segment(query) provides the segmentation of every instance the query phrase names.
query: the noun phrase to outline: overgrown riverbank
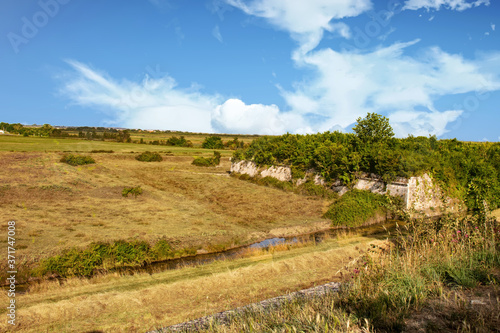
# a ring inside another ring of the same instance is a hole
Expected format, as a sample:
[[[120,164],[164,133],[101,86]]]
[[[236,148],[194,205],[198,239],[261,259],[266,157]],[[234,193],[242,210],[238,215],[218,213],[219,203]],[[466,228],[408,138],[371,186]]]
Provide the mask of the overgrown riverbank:
[[[344,271],[343,287],[340,292],[306,299],[295,299],[271,311],[261,311],[257,308],[238,313],[226,322],[212,322],[203,330],[210,332],[292,332],[303,331],[307,332],[354,331],[364,332],[381,331],[389,332],[429,330],[489,332],[498,330],[500,326],[499,298],[500,294],[500,227],[498,222],[491,218],[483,219],[480,215],[461,219],[444,219],[438,222],[411,221],[395,235],[394,244],[379,255],[366,254],[350,263]]]

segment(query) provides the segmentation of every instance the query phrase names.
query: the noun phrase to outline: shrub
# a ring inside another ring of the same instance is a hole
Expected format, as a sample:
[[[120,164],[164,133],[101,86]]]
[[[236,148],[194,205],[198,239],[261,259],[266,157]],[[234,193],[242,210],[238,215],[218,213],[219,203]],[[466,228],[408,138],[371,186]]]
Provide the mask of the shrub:
[[[58,255],[47,258],[41,261],[39,267],[33,272],[42,276],[48,274],[57,274],[62,277],[79,276],[91,276],[99,270],[108,270],[120,267],[129,266],[139,266],[157,260],[162,260],[178,256],[193,255],[197,250],[187,248],[176,250],[165,240],[161,239],[152,246],[148,243],[144,241],[132,241],[118,240],[110,242],[102,242],[92,243],[85,248],[72,248],[65,251]]]
[[[331,219],[333,226],[342,226],[355,227],[360,226],[370,218],[376,216],[376,214],[387,214],[388,199],[384,196],[366,191],[357,190],[353,189],[345,194],[332,204],[324,215],[324,217]]]
[[[133,195],[135,199],[138,195],[141,195],[142,193],[142,188],[139,186],[136,187],[131,187],[129,188],[125,187],[122,191],[122,196],[124,197],[128,197],[129,194]]]
[[[217,136],[209,136],[211,137],[206,137],[202,144],[202,148],[209,149],[224,149],[224,145],[222,141],[221,137]]]
[[[112,150],[92,150],[91,153],[114,153],[114,151]]]
[[[166,141],[166,145],[172,146],[191,147],[193,146],[192,142],[188,140],[185,139],[184,136],[180,136],[180,138],[173,136]]]
[[[72,154],[67,154],[69,155],[64,155],[60,160],[60,162],[69,164],[70,165],[75,166],[79,165],[92,164],[96,163],[94,159],[92,157],[88,156]]]
[[[163,159],[159,153],[146,151],[135,157],[137,159],[135,160],[146,162],[161,162]]]
[[[199,157],[195,159],[192,163],[193,165],[207,167],[212,166],[216,166],[220,164],[220,160],[221,154],[218,152],[214,151],[214,156],[210,158]]]

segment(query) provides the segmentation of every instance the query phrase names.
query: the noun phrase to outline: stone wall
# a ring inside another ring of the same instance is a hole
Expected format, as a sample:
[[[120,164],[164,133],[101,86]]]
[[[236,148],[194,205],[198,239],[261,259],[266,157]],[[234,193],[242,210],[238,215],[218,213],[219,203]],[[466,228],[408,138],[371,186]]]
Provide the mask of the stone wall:
[[[292,179],[291,168],[284,166],[272,166],[268,168],[258,168],[254,162],[248,161],[241,161],[236,163],[232,163],[230,171],[233,172],[241,174],[247,174],[252,177],[258,176],[263,177],[272,177],[277,179],[281,181],[291,181]]]
[[[444,213],[460,213],[463,209],[460,203],[457,199],[450,198],[444,195],[438,185],[434,184],[432,178],[427,174],[418,177],[404,178],[399,178],[395,181],[390,183],[383,182],[380,178],[375,175],[364,174],[356,180],[353,188],[361,190],[367,190],[379,194],[388,194],[402,199],[406,209],[411,209],[422,213],[426,216],[438,216]],[[293,180],[290,167],[284,166],[273,166],[266,168],[258,168],[255,163],[248,161],[241,161],[236,163],[232,163],[231,172],[242,174],[247,174],[252,177],[258,176],[263,177],[272,177],[282,181],[294,181],[296,185],[301,185],[309,179],[318,185],[326,185],[324,179],[313,170],[309,170],[304,178]],[[343,185],[339,180],[330,185],[331,189],[342,195],[350,189]]]

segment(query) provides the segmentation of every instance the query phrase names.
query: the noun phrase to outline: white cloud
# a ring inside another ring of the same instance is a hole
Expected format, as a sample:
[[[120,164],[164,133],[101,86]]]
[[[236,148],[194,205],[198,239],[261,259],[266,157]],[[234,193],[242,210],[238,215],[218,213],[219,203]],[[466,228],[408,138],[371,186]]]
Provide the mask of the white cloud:
[[[496,25],[492,23],[490,25],[492,31],[495,31]]]
[[[485,65],[486,61],[468,61],[461,56],[447,53],[436,47],[427,49],[420,58],[413,58],[405,55],[405,49],[418,43],[418,40],[406,43],[399,43],[367,53],[350,52],[346,51],[338,52],[328,48],[311,52],[301,60],[315,70],[315,77],[296,85],[293,91],[282,91],[282,95],[291,108],[293,114],[300,114],[306,119],[315,119],[310,115],[315,115],[318,121],[311,120],[309,125],[316,131],[330,130],[337,125],[347,129],[358,117],[366,116],[367,111],[399,116],[395,119],[390,119],[398,135],[403,136],[411,132],[421,134],[433,134],[440,135],[446,132],[446,124],[455,120],[460,114],[460,110],[452,110],[440,112],[434,107],[434,100],[442,96],[478,91],[490,91],[500,89],[500,80],[481,66]],[[408,116],[411,121],[402,122],[402,115]]]
[[[109,114],[111,123],[126,127],[135,128],[182,130],[196,132],[212,132],[213,130],[210,125],[212,111],[219,102],[220,97],[205,95],[195,88],[183,89],[178,87],[174,79],[167,76],[157,79],[153,79],[146,76],[142,82],[138,83],[125,80],[117,81],[105,74],[93,69],[86,65],[76,61],[70,60],[66,62],[72,67],[74,71],[62,77],[63,82],[62,93],[76,103],[83,106],[95,107]]]
[[[405,137],[409,134],[416,136],[428,136],[430,133],[439,136],[447,132],[446,127],[448,124],[458,119],[458,117],[464,112],[460,110],[448,110],[450,111],[438,112],[406,111],[397,111],[389,114],[389,118],[394,130],[395,135],[399,137]]]
[[[275,134],[282,134],[288,131],[297,132],[311,132],[311,128],[303,127],[303,119],[298,115],[281,112],[276,105],[272,105],[254,104],[248,105],[238,99],[229,99],[224,103],[216,107],[212,116],[212,124],[213,128],[220,132],[239,134],[243,133],[264,134],[268,135]]]
[[[274,26],[282,30],[289,32],[294,39],[299,42],[300,46],[299,50],[303,55],[316,47],[322,38],[324,31],[335,32],[346,38],[350,37],[349,27],[345,24],[340,22],[334,23],[331,21],[349,17],[354,17],[372,8],[371,0],[339,0],[335,1],[327,0],[311,0],[307,1],[299,0],[254,0],[247,2],[240,0],[224,0],[230,5],[240,9],[247,14],[266,19],[270,23]]]
[[[205,95],[195,88],[183,89],[178,87],[174,79],[166,75],[158,79],[153,79],[146,75],[143,81],[139,83],[123,80],[116,80],[103,73],[77,61],[69,60],[66,62],[72,67],[73,71],[60,77],[63,85],[60,92],[78,105],[96,108],[108,114],[110,118],[108,123],[119,126],[131,128],[177,130],[196,132],[209,132],[255,134],[281,134],[288,131],[305,133],[313,131],[304,125],[304,121],[300,115],[281,112],[276,105],[268,105],[256,104],[247,105],[239,99],[230,99],[221,104],[223,99],[219,96]]]
[[[216,25],[212,31],[212,33],[213,37],[217,39],[218,41],[222,43],[223,41],[222,34],[221,36],[220,30],[218,25]]]
[[[447,9],[461,11],[482,5],[488,6],[491,2],[488,0],[475,0],[471,1],[465,0],[407,0],[404,5],[403,9],[413,10],[417,10],[423,8],[430,10],[440,10],[442,6]]]

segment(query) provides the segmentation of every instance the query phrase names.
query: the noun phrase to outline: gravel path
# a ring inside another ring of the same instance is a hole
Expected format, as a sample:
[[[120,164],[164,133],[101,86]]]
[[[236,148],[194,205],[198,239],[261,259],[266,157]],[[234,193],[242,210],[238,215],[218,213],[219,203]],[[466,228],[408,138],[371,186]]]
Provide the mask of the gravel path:
[[[319,286],[302,290],[285,295],[276,297],[259,302],[251,304],[231,310],[220,312],[215,314],[190,321],[170,326],[158,330],[147,332],[150,333],[160,333],[184,331],[196,331],[205,326],[210,322],[214,320],[221,322],[228,321],[233,314],[236,314],[245,310],[254,308],[267,309],[274,307],[283,303],[283,302],[302,297],[309,297],[317,295],[322,295],[329,291],[338,292],[341,283],[336,282],[332,282]]]

